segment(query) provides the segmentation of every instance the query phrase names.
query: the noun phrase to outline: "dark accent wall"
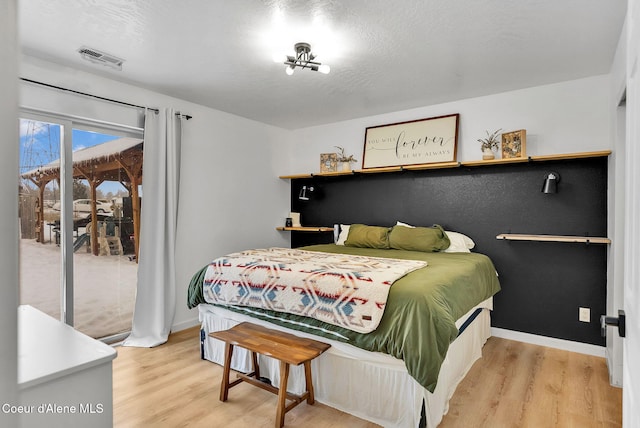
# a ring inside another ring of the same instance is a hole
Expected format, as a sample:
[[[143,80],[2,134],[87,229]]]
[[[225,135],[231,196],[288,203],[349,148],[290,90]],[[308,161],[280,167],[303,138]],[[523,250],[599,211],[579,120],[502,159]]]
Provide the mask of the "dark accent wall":
[[[600,335],[599,316],[605,313],[606,297],[607,246],[600,244],[504,241],[495,239],[500,233],[607,236],[607,157],[593,158],[416,171],[295,179],[291,182],[291,210],[301,212],[301,223],[306,226],[361,223],[372,225],[393,226],[397,220],[419,226],[429,226],[437,222],[446,229],[465,233],[477,243],[474,251],[486,254],[492,259],[499,274],[502,290],[495,297],[492,325],[500,328],[603,346],[605,341]],[[332,242],[333,234],[292,232],[292,247],[316,243]],[[558,194],[541,194],[544,175],[551,170],[561,174]],[[315,187],[311,201],[300,201],[297,196],[303,185]],[[591,308],[591,323],[585,323],[578,320],[579,307]]]

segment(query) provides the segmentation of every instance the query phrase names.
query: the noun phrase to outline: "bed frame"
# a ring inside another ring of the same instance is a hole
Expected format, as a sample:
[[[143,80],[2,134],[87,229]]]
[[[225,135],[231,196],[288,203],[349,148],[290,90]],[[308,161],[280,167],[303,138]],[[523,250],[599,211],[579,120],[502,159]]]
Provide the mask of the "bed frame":
[[[490,314],[494,300],[490,298],[473,309],[455,324],[461,332],[456,340],[452,343],[442,366],[435,391],[431,393],[418,384],[408,373],[403,361],[382,353],[370,352],[345,343],[321,338],[332,347],[312,362],[313,381],[316,400],[329,406],[385,427],[411,428],[420,427],[436,427],[448,409],[448,403],[458,384],[481,355],[482,346],[490,336]],[[224,343],[207,336],[210,332],[228,329],[241,322],[247,321],[300,336],[315,339],[319,337],[289,329],[205,303],[198,306],[201,325],[201,358],[224,365]],[[269,379],[274,386],[279,385],[278,361],[259,355],[261,375]],[[305,390],[305,376],[301,367],[291,367],[287,390],[297,395]],[[231,367],[235,370],[245,373],[251,372],[251,353],[243,349],[238,349],[233,356]]]

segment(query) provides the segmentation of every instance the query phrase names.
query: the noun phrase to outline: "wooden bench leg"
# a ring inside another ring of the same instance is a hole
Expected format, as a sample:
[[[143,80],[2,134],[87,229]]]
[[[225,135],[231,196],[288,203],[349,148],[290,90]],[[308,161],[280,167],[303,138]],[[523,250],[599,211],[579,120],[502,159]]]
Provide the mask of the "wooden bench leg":
[[[227,342],[225,345],[225,360],[224,364],[222,381],[220,391],[220,401],[224,402],[227,400],[229,387],[230,368],[234,345]]]
[[[286,411],[286,401],[287,387],[289,371],[289,364],[282,361],[280,361],[280,385],[278,393],[278,402],[275,427],[278,428],[282,428],[284,424],[284,419]]]
[[[259,380],[260,380],[260,372],[258,362],[257,352],[252,352],[252,359],[253,371],[256,379]]]
[[[314,394],[312,378],[311,371],[311,361],[305,361],[304,363],[305,377],[306,389],[308,393],[307,399],[307,403],[311,405],[314,404],[315,399],[314,398]]]

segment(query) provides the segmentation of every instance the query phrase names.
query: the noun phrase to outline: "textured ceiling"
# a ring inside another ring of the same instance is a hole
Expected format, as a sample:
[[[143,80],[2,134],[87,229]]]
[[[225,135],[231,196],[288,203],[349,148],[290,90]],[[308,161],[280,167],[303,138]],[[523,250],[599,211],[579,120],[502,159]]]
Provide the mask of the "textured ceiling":
[[[276,126],[293,129],[600,74],[608,74],[625,16],[626,0],[310,0],[19,0],[19,25],[22,49],[25,54],[53,61]],[[283,65],[272,62],[273,54],[292,54],[294,42],[309,42],[319,61],[331,65],[330,75],[304,70],[287,77]],[[121,72],[83,61],[76,50],[85,45],[126,59]]]

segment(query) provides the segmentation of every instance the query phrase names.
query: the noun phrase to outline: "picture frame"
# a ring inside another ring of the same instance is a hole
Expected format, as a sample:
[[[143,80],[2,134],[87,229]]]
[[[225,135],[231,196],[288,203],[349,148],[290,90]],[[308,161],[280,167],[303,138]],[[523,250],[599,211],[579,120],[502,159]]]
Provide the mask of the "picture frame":
[[[336,172],[338,168],[338,157],[337,153],[321,153],[320,156],[320,173],[329,172]]]
[[[525,129],[503,133],[501,137],[501,154],[503,159],[523,158],[526,157],[526,130]]]
[[[363,161],[363,169],[450,162],[456,161],[459,120],[459,113],[435,117],[411,121],[375,126],[366,128],[365,135]]]

